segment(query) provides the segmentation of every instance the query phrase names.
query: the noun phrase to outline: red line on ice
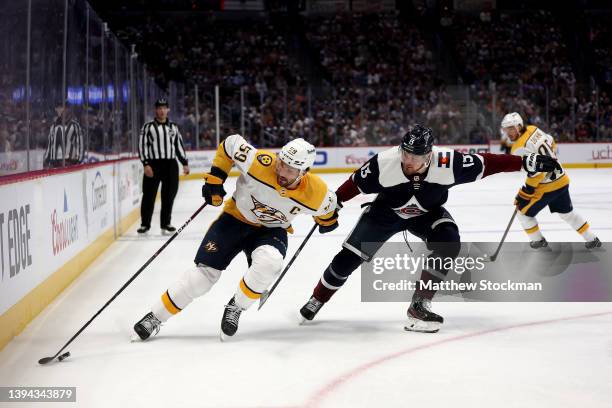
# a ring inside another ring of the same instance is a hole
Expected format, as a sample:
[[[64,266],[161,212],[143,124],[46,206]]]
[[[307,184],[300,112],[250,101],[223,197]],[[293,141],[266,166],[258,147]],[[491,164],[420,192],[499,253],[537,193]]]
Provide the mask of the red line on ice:
[[[612,311],[559,318],[518,324],[490,329],[461,335],[429,343],[399,351],[376,359],[356,367],[335,378],[314,393],[307,401],[304,406],[310,408],[318,407],[332,394],[341,386],[367,371],[399,357],[415,353],[419,351],[433,348],[437,346],[485,335],[515,329],[550,324],[570,320],[597,317],[612,314]]]

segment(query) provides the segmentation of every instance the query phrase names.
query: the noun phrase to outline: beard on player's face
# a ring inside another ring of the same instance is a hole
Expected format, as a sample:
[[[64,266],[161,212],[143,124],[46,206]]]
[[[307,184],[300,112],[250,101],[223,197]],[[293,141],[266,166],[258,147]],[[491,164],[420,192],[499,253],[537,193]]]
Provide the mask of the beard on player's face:
[[[300,175],[300,170],[292,167],[284,163],[280,160],[278,160],[276,166],[277,183],[282,187],[288,187],[296,181]]]
[[[429,163],[430,153],[423,155],[416,155],[408,153],[404,151],[402,153],[402,161],[401,163],[403,172],[407,175],[412,175],[423,172],[428,169]]]

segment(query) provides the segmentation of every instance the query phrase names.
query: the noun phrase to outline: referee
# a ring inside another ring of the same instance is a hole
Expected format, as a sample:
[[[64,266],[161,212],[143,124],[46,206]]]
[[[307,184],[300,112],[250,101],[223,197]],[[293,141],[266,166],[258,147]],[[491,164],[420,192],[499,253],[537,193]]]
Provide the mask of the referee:
[[[184,175],[190,174],[182,138],[177,125],[168,119],[169,106],[166,98],[159,98],[155,104],[155,118],[151,121],[144,124],[141,131],[139,142],[139,157],[144,167],[143,188],[143,195],[141,205],[141,227],[137,230],[139,234],[146,234],[150,229],[155,200],[160,182],[162,183],[161,194],[161,204],[160,225],[163,234],[172,233],[177,230],[171,224],[171,215],[174,200],[178,190],[179,177],[177,159],[182,163]]]
[[[84,160],[84,141],[82,129],[71,110],[68,104],[58,104],[55,109],[56,115],[48,135],[48,144],[44,155],[43,166],[47,168],[54,168],[78,164]]]

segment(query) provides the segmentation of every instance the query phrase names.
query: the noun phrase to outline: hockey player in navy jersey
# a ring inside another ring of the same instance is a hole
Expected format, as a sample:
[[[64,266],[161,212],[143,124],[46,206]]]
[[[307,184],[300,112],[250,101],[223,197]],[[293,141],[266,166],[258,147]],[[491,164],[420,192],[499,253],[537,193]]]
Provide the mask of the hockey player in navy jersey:
[[[495,154],[466,154],[446,148],[433,146],[433,135],[431,129],[417,124],[413,129],[404,135],[401,145],[382,152],[374,156],[356,171],[336,191],[338,202],[345,202],[360,194],[378,194],[375,200],[365,209],[354,228],[344,242],[341,249],[324,272],[307,303],[301,308],[300,313],[305,320],[312,320],[321,308],[346,281],[353,271],[364,261],[370,261],[383,244],[397,232],[407,231],[426,242],[433,258],[456,258],[460,249],[460,237],[458,228],[451,215],[443,206],[448,197],[448,190],[455,185],[472,182],[495,173],[524,170],[528,172],[552,171],[560,167],[554,158],[533,153],[521,157]],[[408,321],[405,330],[437,333],[444,319],[431,311],[431,301],[436,291],[420,289],[418,284],[408,311]],[[420,281],[438,283],[444,280],[448,270],[422,269]],[[363,242],[376,243],[365,248],[361,247]]]

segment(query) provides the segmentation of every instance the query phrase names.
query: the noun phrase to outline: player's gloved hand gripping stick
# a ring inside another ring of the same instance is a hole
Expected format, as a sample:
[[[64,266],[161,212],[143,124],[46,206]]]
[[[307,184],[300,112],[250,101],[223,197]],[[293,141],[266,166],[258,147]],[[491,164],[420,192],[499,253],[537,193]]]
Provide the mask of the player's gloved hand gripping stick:
[[[202,195],[206,203],[215,206],[219,206],[223,203],[223,199],[226,193],[223,187],[224,179],[220,174],[218,175],[212,174],[212,170],[211,173],[206,173],[204,176],[205,183],[202,187]]]
[[[70,339],[56,354],[50,357],[45,357],[39,360],[39,364],[43,365],[49,363],[59,356],[58,360],[61,361],[70,356],[69,351],[59,355],[65,350],[93,321],[105,308],[117,298],[119,294],[123,292],[135,279],[140,273],[144,271],[149,264],[176,238],[181,231],[203,210],[207,203],[204,203],[191,215],[181,227],[177,229],[175,233],[149,258],[127,282],[97,311]]]
[[[337,206],[331,215],[326,216],[320,216],[314,217],[314,219],[319,228],[319,233],[323,234],[331,232],[335,230],[339,226],[338,219],[339,215],[339,211],[342,207],[341,202],[337,202]]]

